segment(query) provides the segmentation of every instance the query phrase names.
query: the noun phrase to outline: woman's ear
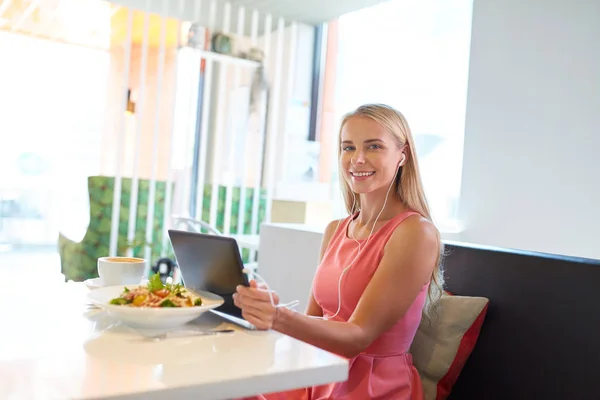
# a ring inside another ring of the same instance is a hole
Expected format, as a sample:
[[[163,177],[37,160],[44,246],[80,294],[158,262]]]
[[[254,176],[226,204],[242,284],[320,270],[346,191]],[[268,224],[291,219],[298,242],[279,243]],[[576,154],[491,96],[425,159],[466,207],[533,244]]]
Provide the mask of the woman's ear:
[[[402,153],[402,157],[399,163],[398,164],[398,168],[399,168],[405,164],[406,158],[406,154],[404,153]]]
[[[401,159],[398,164],[398,168],[399,168],[405,164],[407,160],[407,152],[409,151],[408,146],[406,143],[401,149],[402,154],[401,155]]]

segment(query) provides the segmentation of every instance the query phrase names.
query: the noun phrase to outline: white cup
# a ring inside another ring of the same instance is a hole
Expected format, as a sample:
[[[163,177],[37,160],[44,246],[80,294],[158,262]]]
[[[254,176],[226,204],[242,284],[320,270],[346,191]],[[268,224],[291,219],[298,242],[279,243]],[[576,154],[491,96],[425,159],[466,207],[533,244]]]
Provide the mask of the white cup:
[[[147,262],[144,258],[126,257],[102,257],[98,259],[97,266],[99,276],[103,285],[107,286],[120,285],[132,285],[139,284],[141,281],[145,271]]]

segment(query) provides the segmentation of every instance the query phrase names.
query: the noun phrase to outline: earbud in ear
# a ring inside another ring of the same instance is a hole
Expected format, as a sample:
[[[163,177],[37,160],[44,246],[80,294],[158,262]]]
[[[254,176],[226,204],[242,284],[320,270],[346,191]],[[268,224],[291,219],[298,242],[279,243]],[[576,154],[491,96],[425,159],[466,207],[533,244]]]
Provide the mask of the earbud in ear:
[[[402,166],[404,163],[406,159],[406,158],[405,154],[402,154],[402,158],[400,162],[398,164],[398,168]]]

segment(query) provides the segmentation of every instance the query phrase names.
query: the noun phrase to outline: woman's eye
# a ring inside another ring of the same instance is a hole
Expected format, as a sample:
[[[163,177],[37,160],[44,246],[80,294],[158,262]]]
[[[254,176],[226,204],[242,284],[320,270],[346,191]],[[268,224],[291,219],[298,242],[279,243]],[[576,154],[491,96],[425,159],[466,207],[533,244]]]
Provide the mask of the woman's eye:
[[[381,147],[381,146],[377,144],[373,144],[368,147],[371,149],[380,149]]]
[[[344,151],[348,151],[353,150],[353,147],[351,146],[346,146],[342,147],[343,152]]]

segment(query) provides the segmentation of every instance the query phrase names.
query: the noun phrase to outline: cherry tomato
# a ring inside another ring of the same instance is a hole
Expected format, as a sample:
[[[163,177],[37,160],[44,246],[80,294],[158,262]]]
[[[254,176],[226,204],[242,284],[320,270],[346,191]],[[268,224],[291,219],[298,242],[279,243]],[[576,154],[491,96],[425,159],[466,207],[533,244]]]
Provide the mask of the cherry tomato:
[[[170,293],[169,290],[165,289],[162,289],[154,291],[154,294],[162,298],[163,298],[167,297]]]

